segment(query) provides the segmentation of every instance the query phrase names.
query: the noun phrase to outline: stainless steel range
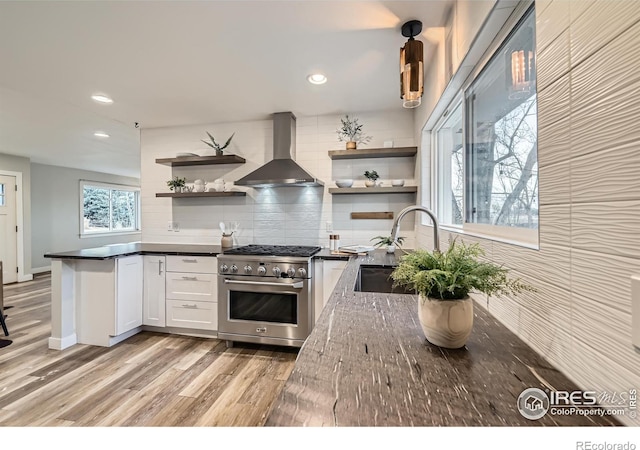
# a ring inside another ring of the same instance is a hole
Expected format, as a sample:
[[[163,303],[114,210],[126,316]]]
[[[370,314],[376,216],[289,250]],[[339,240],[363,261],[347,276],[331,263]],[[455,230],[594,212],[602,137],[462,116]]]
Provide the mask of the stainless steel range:
[[[231,249],[218,256],[219,267],[218,300],[218,337],[227,341],[229,346],[235,341],[300,347],[311,331],[315,322],[312,295],[313,265],[310,258],[322,249],[320,247],[248,245]]]

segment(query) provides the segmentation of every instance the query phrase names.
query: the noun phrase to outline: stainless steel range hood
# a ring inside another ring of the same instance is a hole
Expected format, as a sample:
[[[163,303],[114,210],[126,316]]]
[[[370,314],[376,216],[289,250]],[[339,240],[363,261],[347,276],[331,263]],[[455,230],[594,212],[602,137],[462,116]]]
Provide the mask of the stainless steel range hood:
[[[324,183],[316,178],[301,167],[294,161],[296,138],[296,117],[290,112],[274,113],[273,126],[273,151],[274,159],[233,183],[236,185],[247,186],[258,188],[263,187],[281,187],[324,186]]]

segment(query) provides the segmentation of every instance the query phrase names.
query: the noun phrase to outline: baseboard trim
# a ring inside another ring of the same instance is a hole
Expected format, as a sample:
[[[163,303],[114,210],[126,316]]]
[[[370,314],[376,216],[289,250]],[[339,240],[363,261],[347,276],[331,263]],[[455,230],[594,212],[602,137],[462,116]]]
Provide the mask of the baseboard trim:
[[[50,337],[48,340],[48,345],[50,349],[59,350],[63,350],[77,344],[77,336],[74,332],[73,334],[62,338],[58,338]]]
[[[36,274],[45,272],[49,272],[51,271],[51,267],[50,265],[48,266],[39,267],[35,268],[32,268],[31,272],[32,274]]]

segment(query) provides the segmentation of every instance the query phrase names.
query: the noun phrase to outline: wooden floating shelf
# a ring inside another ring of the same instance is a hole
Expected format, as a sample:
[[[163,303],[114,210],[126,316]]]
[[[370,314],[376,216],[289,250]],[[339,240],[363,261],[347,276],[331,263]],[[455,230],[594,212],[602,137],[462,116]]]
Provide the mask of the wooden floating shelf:
[[[211,165],[220,164],[242,164],[246,162],[244,158],[231,154],[227,155],[217,156],[194,156],[174,158],[166,158],[156,159],[156,163],[166,165],[173,167],[186,166]]]
[[[246,192],[240,191],[226,191],[224,192],[192,192],[176,193],[172,192],[168,193],[156,193],[156,197],[186,198],[212,197],[227,197],[246,196]]]
[[[358,219],[393,219],[395,213],[391,212],[351,212],[351,219],[357,220]]]
[[[331,194],[378,194],[401,193],[416,193],[418,188],[415,186],[410,186],[406,187],[373,187],[329,188],[328,192]]]
[[[343,150],[333,150],[328,152],[329,156],[332,160],[349,159],[377,158],[398,157],[409,157],[417,155],[417,147],[399,147],[397,148],[379,148],[365,149]]]

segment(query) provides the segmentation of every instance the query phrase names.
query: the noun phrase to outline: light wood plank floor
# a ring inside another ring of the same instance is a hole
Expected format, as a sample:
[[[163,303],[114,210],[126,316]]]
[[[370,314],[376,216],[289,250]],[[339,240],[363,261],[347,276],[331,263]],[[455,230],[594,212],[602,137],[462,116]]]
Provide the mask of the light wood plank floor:
[[[221,340],[144,332],[110,348],[76,345],[63,351],[49,350],[47,344],[50,328],[51,281],[47,273],[29,282],[5,286],[5,306],[13,306],[5,311],[12,344],[0,349],[0,426],[263,426],[274,400],[280,392],[294,365],[298,349],[242,344],[229,348]]]

